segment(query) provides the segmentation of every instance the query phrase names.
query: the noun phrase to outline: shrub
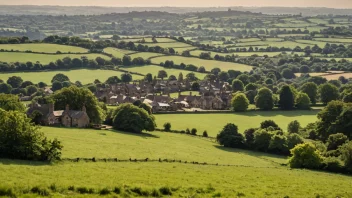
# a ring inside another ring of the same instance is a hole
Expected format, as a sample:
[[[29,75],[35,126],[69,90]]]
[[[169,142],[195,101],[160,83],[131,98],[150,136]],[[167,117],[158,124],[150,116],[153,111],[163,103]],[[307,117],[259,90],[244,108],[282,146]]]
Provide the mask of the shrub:
[[[208,135],[207,131],[204,131],[203,133],[203,137],[208,137]]]
[[[261,130],[262,129],[266,129],[270,127],[272,127],[276,130],[281,130],[277,124],[272,120],[267,120],[263,121],[260,125]]]
[[[293,134],[289,134],[287,137],[287,142],[288,150],[289,150],[293,149],[296,145],[304,143],[304,139],[299,135],[294,133]]]
[[[333,134],[329,136],[326,142],[327,146],[327,150],[330,151],[330,150],[334,150],[338,149],[338,147],[346,143],[347,141],[348,143],[348,137],[345,135],[341,133],[336,133],[338,134]]]
[[[86,187],[79,187],[75,190],[79,193],[82,194],[88,194],[89,193],[89,189]]]
[[[37,194],[41,196],[49,196],[50,194],[50,192],[45,188],[40,187],[36,186],[30,189],[31,193]]]
[[[10,188],[0,187],[0,196],[3,197],[1,196],[8,197],[16,197],[12,189]]]
[[[300,123],[296,120],[291,122],[290,122],[288,126],[288,132],[291,133],[298,133],[300,128]]]
[[[287,138],[285,136],[281,135],[273,135],[271,138],[270,142],[269,147],[268,147],[271,152],[274,152],[280,154],[288,154],[289,149],[288,151]]]
[[[337,172],[335,173],[343,172],[344,168],[343,166],[343,162],[338,158],[334,157],[328,157],[324,159],[323,164],[323,169],[330,172]]]
[[[121,192],[121,188],[119,187],[115,187],[113,191],[115,194],[120,194]]]
[[[107,195],[111,193],[111,192],[108,188],[104,188],[100,190],[99,193],[101,195]]]
[[[62,147],[60,142],[56,139],[52,141],[47,140],[43,133],[40,132],[38,127],[33,125],[27,115],[23,113],[16,111],[5,111],[0,108],[0,146],[1,144],[0,158],[6,158],[17,159],[30,160],[49,161],[56,160],[60,159],[61,155],[61,151]]]
[[[255,149],[262,151],[267,151],[269,147],[272,135],[272,134],[267,131],[262,129],[263,130],[257,130],[254,134],[254,145]]]
[[[191,134],[190,130],[189,129],[188,127],[186,130],[186,134]]]
[[[339,150],[341,153],[341,159],[343,160],[344,164],[347,169],[347,170],[351,172],[352,170],[352,141],[348,141],[350,142],[346,143],[339,148]]]
[[[152,197],[161,197],[161,195],[160,191],[156,190],[158,189],[153,189],[150,194]]]
[[[220,145],[222,145],[226,147],[237,148],[242,148],[244,145],[244,138],[242,134],[238,133],[238,128],[236,125],[232,124],[228,124],[224,126],[224,127],[217,136],[217,141],[218,141]]]
[[[247,110],[249,105],[249,101],[246,96],[246,95],[242,93],[239,93],[237,94],[233,97],[231,101],[231,105],[234,111],[241,112],[241,111],[245,111]]]
[[[246,130],[245,130],[244,134],[247,146],[251,147],[254,141],[254,134],[256,130],[257,129],[251,128]]]
[[[289,164],[291,168],[302,168],[313,169],[317,169],[321,166],[323,159],[322,157],[317,150],[315,146],[311,143],[304,143],[296,146],[291,150],[292,157],[289,160]]]
[[[118,106],[114,113],[113,126],[115,129],[127,131],[129,132],[140,133],[144,130],[149,131],[154,131],[155,127],[156,127],[155,118],[151,115],[148,114],[148,112],[141,108],[137,107],[132,104],[123,104],[119,106]]]
[[[168,122],[163,125],[164,126],[164,130],[168,132],[171,130],[171,124]]]
[[[73,186],[69,186],[68,189],[70,191],[74,191],[75,189],[75,187]]]
[[[192,127],[191,134],[192,135],[197,135],[197,129],[193,128]]]
[[[172,195],[172,192],[170,188],[168,187],[161,187],[159,190],[162,195]]]

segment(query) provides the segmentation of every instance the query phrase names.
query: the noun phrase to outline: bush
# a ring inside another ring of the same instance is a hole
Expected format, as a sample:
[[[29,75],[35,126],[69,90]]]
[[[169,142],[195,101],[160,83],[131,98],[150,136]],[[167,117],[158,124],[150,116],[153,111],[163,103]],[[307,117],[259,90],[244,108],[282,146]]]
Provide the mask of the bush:
[[[272,134],[267,131],[262,129],[263,130],[257,130],[254,134],[254,146],[257,150],[266,152],[268,150],[270,143],[272,135]]]
[[[101,195],[107,195],[111,193],[111,192],[108,188],[104,188],[100,190],[99,193]]]
[[[288,126],[288,132],[291,133],[298,133],[300,128],[301,128],[300,125],[300,123],[296,120],[291,122],[290,122]]]
[[[311,143],[305,143],[295,146],[291,151],[292,156],[289,160],[289,164],[291,168],[300,168],[315,169],[319,169],[323,161],[322,157],[317,150],[315,146]]]
[[[140,133],[144,130],[149,131],[154,131],[155,127],[156,127],[155,118],[151,115],[149,115],[147,111],[141,108],[137,107],[132,104],[123,104],[119,106],[118,106],[114,113],[113,126],[115,129],[129,132]]]
[[[3,197],[1,196],[6,197],[16,197],[12,189],[10,188],[0,187],[0,196]]]
[[[327,149],[328,151],[333,150],[337,150],[339,146],[340,146],[346,143],[347,141],[348,143],[348,137],[345,135],[341,133],[336,133],[338,134],[333,134],[329,136],[326,142],[327,146]]]
[[[350,142],[346,143],[339,148],[339,150],[341,153],[341,158],[343,161],[345,166],[350,173],[352,170],[352,141],[348,141]]]
[[[115,187],[113,191],[115,194],[120,194],[121,192],[121,188],[119,187]]]
[[[334,172],[338,173],[343,172],[344,168],[343,163],[339,158],[333,157],[328,157],[324,159],[323,164],[323,169],[330,172]]]
[[[246,145],[250,147],[252,147],[252,145],[254,142],[254,134],[256,130],[257,129],[251,128],[246,130],[245,130],[244,134],[246,142]]]
[[[190,130],[189,129],[188,127],[186,130],[186,134],[191,134]]]
[[[169,132],[171,129],[171,124],[168,122],[163,125],[164,127],[164,131],[165,131]]]
[[[168,187],[161,187],[159,190],[162,195],[172,195],[172,192],[170,188]]]
[[[236,125],[232,124],[227,124],[217,136],[217,141],[218,141],[220,145],[222,145],[226,147],[237,148],[242,148],[244,145],[244,138],[242,134],[238,133],[238,128]]]
[[[5,111],[0,108],[0,146],[1,144],[0,158],[7,158],[16,159],[31,160],[48,161],[59,160],[61,156],[61,151],[62,147],[60,142],[56,139],[52,141],[47,140],[43,133],[40,132],[38,127],[33,125],[27,115],[23,113],[16,111]]]
[[[50,195],[50,191],[49,193],[48,189],[36,186],[36,187],[31,188],[31,193],[37,194],[41,196],[48,196]]]
[[[207,131],[204,131],[203,133],[203,137],[208,137],[208,135]]]
[[[239,93],[237,94],[233,97],[231,101],[231,105],[234,111],[240,112],[245,111],[247,110],[249,105],[249,101],[246,96],[246,95],[242,93]]]
[[[296,145],[304,143],[304,139],[299,135],[294,133],[293,134],[289,134],[287,137],[287,142],[288,150],[289,150],[293,149]]]
[[[197,129],[193,128],[192,127],[191,134],[191,135],[195,135],[193,136],[197,135]]]
[[[287,142],[287,138],[285,136],[281,135],[273,135],[271,138],[269,145],[269,147],[268,147],[270,151],[279,154],[285,154],[285,155],[289,153]]]
[[[152,197],[161,197],[161,195],[160,191],[156,190],[158,189],[153,189],[150,194]]]
[[[260,128],[262,129],[266,129],[270,127],[272,127],[276,130],[281,130],[277,124],[272,120],[266,120],[262,122],[261,121]]]

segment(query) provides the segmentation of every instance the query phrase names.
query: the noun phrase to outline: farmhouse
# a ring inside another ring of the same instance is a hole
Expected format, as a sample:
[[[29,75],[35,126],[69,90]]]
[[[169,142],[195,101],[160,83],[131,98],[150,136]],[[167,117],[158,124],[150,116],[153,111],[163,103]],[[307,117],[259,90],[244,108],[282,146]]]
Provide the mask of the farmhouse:
[[[55,126],[61,125],[67,127],[76,127],[81,128],[88,127],[90,122],[89,116],[87,115],[85,106],[83,106],[81,111],[70,110],[68,105],[67,104],[65,110],[61,110],[55,111],[54,108],[54,104],[43,104],[43,105],[36,103],[32,103],[29,108],[27,112],[27,115],[33,115],[34,112],[40,113],[41,117],[41,124],[50,126],[57,125]]]

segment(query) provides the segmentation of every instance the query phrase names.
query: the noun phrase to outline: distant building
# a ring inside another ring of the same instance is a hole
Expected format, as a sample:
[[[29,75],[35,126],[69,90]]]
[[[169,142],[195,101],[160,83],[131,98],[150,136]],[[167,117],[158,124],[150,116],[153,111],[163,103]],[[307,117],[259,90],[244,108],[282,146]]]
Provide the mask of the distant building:
[[[42,114],[41,121],[42,125],[52,126],[54,125],[59,126],[61,125],[67,127],[73,127],[84,128],[89,126],[90,122],[89,116],[86,112],[86,108],[87,107],[83,106],[81,111],[70,110],[68,105],[67,104],[65,110],[62,110],[54,111],[54,104],[45,104],[41,105],[37,103],[34,103],[30,105],[30,107],[27,112],[27,115],[31,115],[36,111]]]

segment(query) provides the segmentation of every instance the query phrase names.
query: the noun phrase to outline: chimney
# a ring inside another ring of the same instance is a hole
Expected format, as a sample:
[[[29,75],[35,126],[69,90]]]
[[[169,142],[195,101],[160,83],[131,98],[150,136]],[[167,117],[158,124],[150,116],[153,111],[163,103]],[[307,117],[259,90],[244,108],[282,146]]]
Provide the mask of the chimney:
[[[86,112],[86,107],[87,106],[83,105],[82,110],[84,112]]]
[[[49,113],[53,113],[54,111],[54,103],[49,103]]]
[[[69,111],[69,105],[67,103],[65,110],[65,111]]]
[[[191,93],[190,91],[189,96],[192,96],[192,92]]]

